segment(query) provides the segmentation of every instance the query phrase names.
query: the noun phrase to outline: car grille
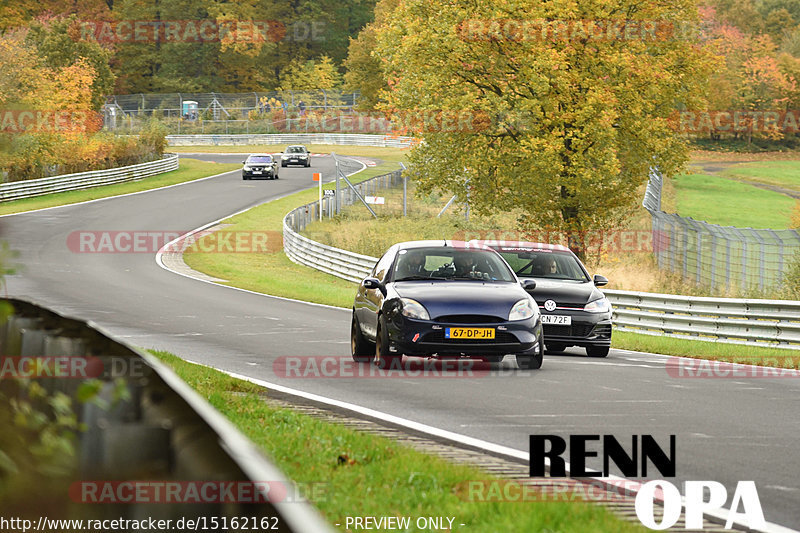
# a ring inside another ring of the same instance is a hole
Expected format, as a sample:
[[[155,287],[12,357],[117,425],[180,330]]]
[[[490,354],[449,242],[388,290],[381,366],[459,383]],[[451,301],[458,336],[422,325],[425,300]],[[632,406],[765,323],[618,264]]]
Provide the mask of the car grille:
[[[250,167],[250,171],[261,171],[265,170],[265,167]]]
[[[569,326],[563,325],[557,325],[543,324],[543,331],[545,336],[572,337],[587,337],[591,334],[596,335],[611,335],[611,326],[607,324],[599,325],[595,326],[591,324],[587,325],[581,324],[577,324]],[[593,332],[593,327],[596,330]]]
[[[445,339],[444,334],[444,330],[438,330],[427,333],[423,338],[421,342],[434,343],[459,344],[495,344],[520,343],[513,334],[506,332],[496,331],[495,335],[495,339]]]
[[[444,324],[471,324],[494,323],[504,322],[504,320],[498,317],[483,315],[447,315],[435,318],[435,321]]]

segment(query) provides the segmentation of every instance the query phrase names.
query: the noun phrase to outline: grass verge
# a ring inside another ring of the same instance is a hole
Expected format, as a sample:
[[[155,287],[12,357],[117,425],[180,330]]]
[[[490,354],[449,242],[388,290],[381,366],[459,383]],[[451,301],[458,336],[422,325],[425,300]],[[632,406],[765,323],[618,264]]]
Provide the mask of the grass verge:
[[[136,181],[97,187],[90,189],[57,193],[31,198],[17,200],[0,204],[0,215],[15,213],[71,204],[97,199],[153,189],[190,181],[238,169],[241,165],[231,164],[224,164],[181,158],[177,170],[164,173]]]
[[[699,174],[680,175],[674,179],[677,213],[682,216],[725,226],[784,229],[789,226],[795,200],[777,192],[761,189],[752,185],[721,177]]]
[[[447,462],[436,456],[424,454],[383,437],[357,432],[340,425],[324,422],[292,410],[272,407],[264,402],[265,389],[202,366],[188,363],[169,353],[152,351],[267,454],[278,468],[301,487],[314,487],[309,491],[313,503],[331,524],[340,523],[338,529],[345,531],[344,520],[346,516],[387,516],[412,517],[410,531],[416,531],[416,517],[455,517],[453,531],[485,532],[508,531],[568,531],[625,532],[646,531],[642,526],[621,520],[602,507],[578,501],[525,503],[469,501],[460,488],[470,481],[490,481],[498,479],[474,468]]]
[[[612,343],[614,348],[676,356],[713,360],[782,368],[799,369],[800,358],[797,351],[786,349],[691,340],[671,337],[641,334],[615,330]]]

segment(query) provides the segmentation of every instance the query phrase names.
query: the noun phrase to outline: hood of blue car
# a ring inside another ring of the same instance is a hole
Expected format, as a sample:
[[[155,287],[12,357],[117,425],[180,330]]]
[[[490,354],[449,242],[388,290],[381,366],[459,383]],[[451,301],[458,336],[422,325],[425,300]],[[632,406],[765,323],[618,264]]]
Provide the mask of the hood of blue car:
[[[414,299],[425,307],[433,320],[440,316],[451,315],[486,315],[498,317],[507,320],[509,312],[514,304],[527,296],[525,290],[517,283],[470,281],[436,280],[438,281],[414,281],[398,282],[394,284],[394,290],[401,297]]]

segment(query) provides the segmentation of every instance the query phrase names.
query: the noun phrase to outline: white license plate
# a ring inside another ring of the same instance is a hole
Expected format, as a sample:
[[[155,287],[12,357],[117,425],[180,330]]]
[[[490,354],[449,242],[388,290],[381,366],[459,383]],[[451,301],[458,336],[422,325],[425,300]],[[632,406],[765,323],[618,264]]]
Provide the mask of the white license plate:
[[[542,314],[542,324],[565,325],[571,325],[571,316],[567,315],[550,315]]]
[[[297,159],[291,159],[290,163],[291,162],[299,162],[299,160]]]
[[[252,173],[255,175],[256,174],[262,174],[262,171],[253,171]]]

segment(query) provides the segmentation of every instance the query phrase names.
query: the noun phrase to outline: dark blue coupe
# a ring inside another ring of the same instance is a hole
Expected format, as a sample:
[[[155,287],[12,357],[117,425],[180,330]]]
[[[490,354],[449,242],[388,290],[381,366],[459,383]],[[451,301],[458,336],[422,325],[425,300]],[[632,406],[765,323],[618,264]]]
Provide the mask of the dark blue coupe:
[[[379,259],[369,275],[360,284],[354,301],[351,330],[351,349],[354,360],[360,362],[374,361],[386,369],[405,356],[469,357],[498,362],[507,354],[514,354],[519,368],[538,369],[542,363],[544,350],[541,317],[535,301],[526,291],[536,285],[532,280],[521,282],[499,254],[487,247],[454,241],[416,241],[395,244]]]

